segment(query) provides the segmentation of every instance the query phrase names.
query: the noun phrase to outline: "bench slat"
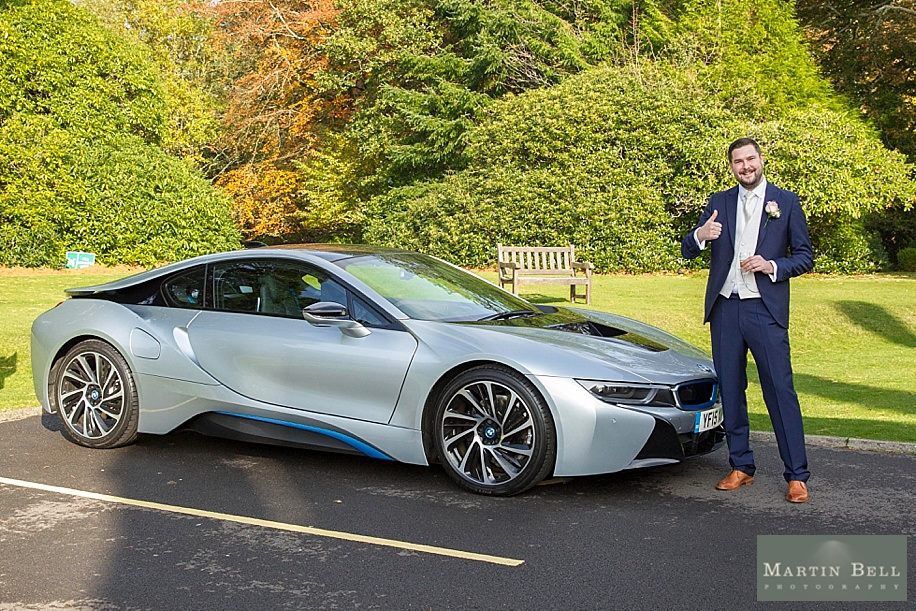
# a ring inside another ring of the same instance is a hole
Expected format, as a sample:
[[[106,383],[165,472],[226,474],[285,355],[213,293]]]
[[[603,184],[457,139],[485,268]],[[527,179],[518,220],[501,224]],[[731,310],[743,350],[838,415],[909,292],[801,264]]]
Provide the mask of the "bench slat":
[[[504,270],[500,270],[500,286],[510,282],[514,294],[522,284],[564,284],[570,287],[570,300],[574,301],[579,297],[585,297],[586,303],[590,303],[591,281],[591,266],[584,268],[584,275],[577,275],[577,269],[573,267],[576,262],[574,245],[555,247],[519,247],[497,244],[498,258],[499,263],[514,263],[514,269],[508,270],[509,276],[504,276]],[[575,287],[585,285],[585,295],[578,294]]]
[[[560,269],[554,270],[547,270],[517,269],[517,276],[573,276],[573,269],[564,270]]]
[[[571,277],[547,277],[540,276],[536,277],[524,277],[524,284],[543,284],[550,283],[568,285],[589,285],[591,280],[584,277],[579,277],[575,278]]]

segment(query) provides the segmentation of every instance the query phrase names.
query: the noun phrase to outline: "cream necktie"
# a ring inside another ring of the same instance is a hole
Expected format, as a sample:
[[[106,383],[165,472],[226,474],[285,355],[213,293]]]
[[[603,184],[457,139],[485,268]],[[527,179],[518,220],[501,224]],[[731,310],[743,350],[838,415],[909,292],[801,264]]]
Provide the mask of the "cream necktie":
[[[753,213],[756,196],[753,192],[745,192],[742,197],[742,203],[744,219],[744,227],[746,228],[750,223]]]

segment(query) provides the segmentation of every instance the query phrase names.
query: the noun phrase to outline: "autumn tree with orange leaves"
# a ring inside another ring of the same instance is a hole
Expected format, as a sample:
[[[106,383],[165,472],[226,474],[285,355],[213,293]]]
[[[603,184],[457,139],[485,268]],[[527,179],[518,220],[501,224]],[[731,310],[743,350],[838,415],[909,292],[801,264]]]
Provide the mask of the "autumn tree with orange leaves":
[[[227,76],[231,84],[227,86],[222,135],[213,143],[215,181],[234,198],[238,223],[247,237],[266,239],[317,239],[344,232],[356,217],[342,209],[332,176],[316,185],[311,170],[327,167],[320,143],[328,138],[328,131],[347,119],[351,111],[345,98],[321,96],[315,78],[327,65],[320,50],[321,44],[333,30],[338,12],[332,0],[238,0],[209,4],[199,10],[209,12],[214,24],[213,43],[228,53]]]
[[[394,186],[434,179],[464,166],[468,131],[492,99],[558,83],[567,76],[613,57],[627,36],[629,5],[611,0],[589,0],[571,13],[564,4],[534,0],[343,0],[331,1],[252,0],[221,2],[211,7],[215,16],[217,44],[229,49],[238,73],[228,93],[224,137],[217,143],[218,181],[235,199],[242,229],[250,237],[292,240],[358,237],[366,203]],[[666,24],[660,13],[647,11],[641,23],[651,42],[660,36]]]

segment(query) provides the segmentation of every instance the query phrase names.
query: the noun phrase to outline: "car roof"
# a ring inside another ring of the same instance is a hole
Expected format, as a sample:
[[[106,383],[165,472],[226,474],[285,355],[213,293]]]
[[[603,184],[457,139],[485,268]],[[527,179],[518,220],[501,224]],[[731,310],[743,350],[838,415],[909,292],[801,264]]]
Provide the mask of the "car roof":
[[[320,243],[302,243],[298,244],[288,244],[273,246],[266,246],[248,250],[257,252],[275,250],[287,251],[291,250],[308,254],[330,261],[335,261],[351,257],[364,255],[379,254],[410,253],[409,251],[364,244],[342,244]]]

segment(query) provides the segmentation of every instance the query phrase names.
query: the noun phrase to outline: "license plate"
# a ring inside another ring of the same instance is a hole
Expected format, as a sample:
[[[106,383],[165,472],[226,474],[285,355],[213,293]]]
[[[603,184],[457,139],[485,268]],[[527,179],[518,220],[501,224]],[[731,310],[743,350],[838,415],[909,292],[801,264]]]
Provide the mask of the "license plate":
[[[709,430],[718,426],[724,421],[724,414],[721,406],[710,410],[698,412],[695,415],[694,433],[700,433]]]

